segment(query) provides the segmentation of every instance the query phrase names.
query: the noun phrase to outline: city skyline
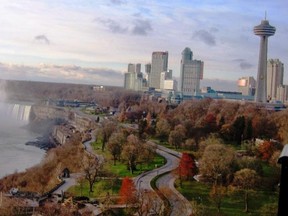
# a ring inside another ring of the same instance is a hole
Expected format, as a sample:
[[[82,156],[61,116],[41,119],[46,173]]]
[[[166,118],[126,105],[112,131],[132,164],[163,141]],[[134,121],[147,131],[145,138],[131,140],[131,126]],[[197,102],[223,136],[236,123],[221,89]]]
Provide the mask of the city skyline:
[[[280,59],[284,66],[288,64],[287,54],[288,46],[285,42],[288,31],[288,15],[286,11],[288,4],[285,0],[281,0],[273,2],[267,0],[261,1],[231,1],[226,0],[208,1],[196,1],[192,3],[186,0],[161,2],[155,1],[149,3],[145,1],[113,0],[100,0],[96,2],[75,0],[49,1],[19,1],[13,2],[4,0],[1,4],[0,9],[1,16],[0,43],[0,71],[2,79],[20,79],[41,81],[112,85],[123,85],[123,75],[127,70],[127,63],[132,62],[144,64],[151,61],[151,52],[156,51],[169,51],[169,57],[168,68],[173,70],[173,76],[180,78],[180,71],[181,51],[186,47],[190,47],[195,54],[194,58],[205,62],[205,69],[202,84],[209,82],[223,86],[223,82],[231,83],[237,90],[237,81],[239,77],[250,76],[256,77],[258,60],[259,40],[253,33],[253,26],[265,18],[265,11],[267,11],[267,19],[277,28],[277,32],[269,41],[269,49],[268,58]],[[284,84],[288,83],[288,79],[284,74]]]

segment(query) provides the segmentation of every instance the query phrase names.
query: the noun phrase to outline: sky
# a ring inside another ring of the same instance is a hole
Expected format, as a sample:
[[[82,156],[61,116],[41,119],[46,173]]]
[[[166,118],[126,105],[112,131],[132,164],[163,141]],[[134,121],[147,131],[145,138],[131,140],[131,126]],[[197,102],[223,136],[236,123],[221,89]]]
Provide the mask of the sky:
[[[252,76],[256,78],[258,62],[260,37],[253,35],[253,27],[260,24],[265,17],[265,10],[270,24],[276,27],[276,34],[269,38],[268,53],[268,58],[277,58],[284,63],[284,68],[288,63],[288,45],[287,41],[288,29],[288,0],[282,0],[148,0],[4,0],[0,0],[0,79],[9,79],[89,84],[123,86],[128,63],[141,63],[144,72],[144,64],[151,62],[152,51],[169,51],[169,57],[168,67],[173,70],[173,76],[177,78],[180,74],[181,53],[185,47],[190,47],[193,52],[193,58],[204,62],[204,77],[201,86],[210,86],[217,90],[237,90],[237,79],[244,76]],[[288,76],[284,73],[284,84],[288,84]]]

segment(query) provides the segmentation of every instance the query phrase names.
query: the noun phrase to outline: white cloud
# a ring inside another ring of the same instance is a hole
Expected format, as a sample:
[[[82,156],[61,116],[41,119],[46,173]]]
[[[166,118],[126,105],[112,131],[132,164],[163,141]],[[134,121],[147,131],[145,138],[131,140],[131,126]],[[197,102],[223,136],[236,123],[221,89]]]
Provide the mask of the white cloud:
[[[279,58],[287,66],[288,60],[285,56],[288,51],[288,46],[285,42],[288,31],[288,16],[286,11],[287,5],[286,0],[272,1],[250,1],[246,0],[240,1],[204,1],[197,0],[192,3],[187,0],[171,1],[148,1],[140,0],[136,1],[126,0],[72,1],[66,0],[14,1],[2,0],[0,10],[0,36],[0,57],[2,61],[28,65],[39,64],[40,62],[63,65],[72,64],[94,68],[109,68],[115,71],[125,71],[129,62],[136,62],[145,63],[150,61],[152,52],[158,50],[169,51],[169,68],[173,69],[175,77],[179,75],[181,52],[185,47],[190,47],[194,53],[194,57],[204,61],[204,77],[211,78],[219,77],[225,79],[236,80],[244,74],[256,75],[259,44],[259,38],[253,35],[253,26],[258,25],[264,16],[263,12],[269,8],[268,15],[271,24],[277,28],[275,36],[269,38],[269,51],[268,56],[272,58]],[[246,62],[235,64],[232,59],[247,59]],[[80,79],[81,75],[65,71],[65,73]],[[49,44],[49,46],[40,46],[35,42],[35,38],[44,44]],[[29,78],[33,80],[33,75],[39,78],[38,73],[33,74],[32,69]],[[105,22],[94,22],[97,18]],[[87,74],[83,74],[82,79],[86,79]]]

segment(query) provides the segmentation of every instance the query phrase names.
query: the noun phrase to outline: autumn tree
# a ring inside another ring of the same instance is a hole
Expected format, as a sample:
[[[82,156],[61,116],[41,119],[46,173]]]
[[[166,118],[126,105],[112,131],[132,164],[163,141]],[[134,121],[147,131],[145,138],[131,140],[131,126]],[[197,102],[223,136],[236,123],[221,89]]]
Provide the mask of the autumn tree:
[[[218,213],[220,213],[222,203],[223,199],[227,192],[227,188],[226,187],[221,185],[213,184],[211,190],[209,194],[210,198],[210,199],[216,206]]]
[[[204,129],[208,132],[214,132],[217,128],[216,116],[212,113],[208,113],[205,117],[204,122],[203,120],[203,125]]]
[[[104,120],[106,121],[103,121],[101,126],[97,131],[97,132],[96,136],[98,140],[101,140],[102,144],[102,151],[104,151],[105,147],[105,146],[113,132],[116,130],[116,124],[112,121],[108,120]]]
[[[170,132],[168,142],[169,140],[169,144],[175,147],[175,149],[178,149],[180,147],[184,140],[186,131],[185,127],[181,125],[176,125],[178,126],[175,126],[174,130]]]
[[[120,198],[119,203],[122,204],[126,204],[126,205],[135,203],[137,199],[136,188],[132,179],[128,177],[124,177],[126,178],[123,178],[121,186],[119,193]]]
[[[109,139],[107,146],[108,151],[110,152],[113,157],[114,165],[116,165],[116,160],[118,159],[119,161],[123,146],[123,145],[125,141],[125,137],[123,133],[119,132],[114,132]]]
[[[217,182],[225,183],[229,182],[229,178],[233,172],[234,157],[234,151],[230,148],[220,144],[211,144],[213,145],[208,145],[205,149],[202,157],[200,161],[200,172],[205,180],[212,183],[217,184]]]
[[[271,141],[269,141],[265,140],[263,143],[259,144],[258,149],[258,153],[261,159],[267,161],[270,159],[274,152],[281,149],[281,145],[275,142]]]
[[[246,168],[253,170],[254,170],[258,173],[257,174],[261,176],[263,173],[263,169],[262,164],[260,159],[254,157],[248,156],[244,156],[242,157],[237,159],[237,163],[239,171],[240,170]]]
[[[142,169],[142,163],[147,164],[151,163],[151,160],[152,162],[155,156],[156,149],[155,144],[148,141],[149,142],[143,143],[141,145],[141,151],[138,158],[138,162],[139,162],[141,166],[141,171]]]
[[[155,215],[164,216],[163,208],[164,208],[163,202],[159,197],[155,191],[147,191],[143,189],[139,189],[137,192],[137,215],[142,216]]]
[[[100,172],[102,168],[103,162],[100,158],[94,155],[90,154],[89,154],[84,158],[83,163],[83,170],[85,175],[85,179],[89,182],[89,192],[93,192],[93,186],[99,176]]]
[[[184,153],[182,153],[182,156],[180,160],[178,168],[178,172],[180,177],[180,179],[187,179],[191,180],[193,177],[197,172],[197,168],[194,157],[192,154]]]
[[[254,189],[256,187],[260,180],[260,178],[256,172],[257,171],[245,168],[240,170],[235,173],[233,181],[233,185],[244,191],[244,198],[245,208],[245,212],[247,212],[249,211],[248,202],[249,202],[248,197],[249,191]]]
[[[131,173],[133,174],[133,172],[136,168],[136,162],[141,152],[141,148],[142,148],[140,140],[134,135],[132,134],[127,137],[127,143],[124,144],[121,156],[123,157],[121,158],[127,162],[127,166]]]
[[[156,135],[162,140],[166,140],[169,135],[170,131],[170,126],[167,120],[165,119],[159,119],[161,120],[157,121],[156,126]]]

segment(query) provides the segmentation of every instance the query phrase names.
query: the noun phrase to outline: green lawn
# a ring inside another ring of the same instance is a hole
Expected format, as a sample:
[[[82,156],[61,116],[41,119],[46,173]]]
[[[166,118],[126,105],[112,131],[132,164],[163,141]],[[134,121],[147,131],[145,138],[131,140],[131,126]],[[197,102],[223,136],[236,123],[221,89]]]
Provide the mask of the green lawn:
[[[128,169],[127,170],[127,165],[121,161],[117,161],[115,166],[112,156],[107,150],[102,151],[101,148],[101,143],[97,142],[92,142],[91,145],[93,148],[96,154],[103,155],[106,160],[105,163],[104,168],[113,174],[118,177],[126,177],[126,176],[130,177],[134,177],[140,174],[145,171],[148,171],[154,169],[157,165],[157,167],[161,166],[165,164],[165,159],[159,155],[155,155],[154,160],[147,163],[137,164],[137,170],[135,170],[132,175]]]
[[[105,161],[104,169],[107,170],[114,175],[118,177],[113,180],[113,179],[100,180],[96,182],[93,188],[94,193],[89,193],[89,186],[87,181],[85,180],[82,186],[79,184],[70,188],[68,191],[70,193],[77,196],[85,196],[93,198],[103,198],[109,192],[110,195],[118,195],[118,193],[122,183],[121,178],[126,176],[130,177],[134,177],[146,171],[151,170],[157,167],[161,166],[165,164],[165,158],[164,158],[156,154],[154,160],[148,163],[137,164],[137,170],[132,173],[127,169],[127,165],[118,161],[114,164],[112,157],[108,151],[101,151],[101,143],[93,142],[91,144],[96,154],[103,155],[106,160]]]
[[[239,191],[228,191],[226,196],[223,199],[221,207],[221,215],[230,216],[241,216],[247,215],[256,216],[260,215],[260,208],[264,205],[269,203],[273,203],[277,202],[278,198],[278,194],[274,192],[264,191],[259,191],[251,193],[249,201],[249,206],[250,212],[248,213],[243,212],[244,206],[243,194]],[[175,184],[178,185],[177,189],[190,201],[195,201],[202,204],[206,207],[209,212],[209,215],[218,215],[217,210],[215,204],[211,201],[209,196],[210,190],[210,186],[200,182],[192,181],[186,181],[182,183],[182,187],[180,188],[178,183]]]
[[[120,179],[116,178],[114,179],[107,179],[98,181],[94,184],[92,193],[89,193],[89,185],[87,181],[86,180],[81,184],[79,184],[70,188],[69,187],[68,193],[70,193],[75,196],[86,196],[91,198],[104,199],[108,192],[111,196],[113,196],[118,195],[120,187],[122,182]]]

